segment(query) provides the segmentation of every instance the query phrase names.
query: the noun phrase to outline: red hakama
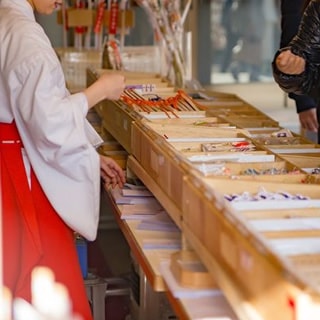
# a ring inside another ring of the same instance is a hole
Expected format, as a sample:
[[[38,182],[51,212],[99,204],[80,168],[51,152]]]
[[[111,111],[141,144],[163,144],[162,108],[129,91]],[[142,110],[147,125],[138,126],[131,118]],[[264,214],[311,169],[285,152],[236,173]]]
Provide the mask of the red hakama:
[[[74,312],[81,315],[86,320],[92,320],[92,316],[86,293],[76,249],[73,232],[62,220],[48,201],[32,169],[31,170],[31,186],[29,187],[28,180],[21,151],[22,145],[19,134],[14,123],[10,124],[0,123],[1,190],[3,212],[2,216],[3,242],[3,261],[4,285],[10,289],[14,297],[20,297],[31,302],[31,272],[35,266],[46,266],[54,272],[56,281],[62,283],[67,287],[73,306]]]

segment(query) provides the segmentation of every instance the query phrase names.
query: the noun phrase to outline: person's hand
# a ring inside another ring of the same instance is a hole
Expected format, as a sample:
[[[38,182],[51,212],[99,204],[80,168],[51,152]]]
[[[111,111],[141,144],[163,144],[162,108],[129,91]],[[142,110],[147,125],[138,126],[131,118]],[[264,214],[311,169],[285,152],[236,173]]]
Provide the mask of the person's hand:
[[[115,73],[105,73],[100,76],[93,84],[86,88],[83,92],[87,98],[89,110],[91,108],[101,101],[105,99],[114,100],[118,100],[123,92],[125,88],[125,77],[119,73],[113,72]]]
[[[112,158],[101,155],[100,156],[100,162],[101,176],[104,182],[107,187],[111,186],[113,189],[118,184],[119,188],[123,188],[125,181],[125,176],[124,172],[121,168]]]
[[[305,60],[301,57],[294,54],[289,50],[285,50],[278,55],[275,62],[278,69],[282,72],[286,74],[293,75],[297,75],[302,73],[305,69]]]
[[[313,109],[308,109],[310,110],[303,111],[298,114],[299,116],[300,123],[302,128],[309,131],[314,132],[318,132],[318,126],[319,126],[317,118],[317,112],[316,108],[311,108]]]
[[[119,99],[121,94],[122,94],[125,87],[125,77],[122,75],[118,73],[105,73],[101,75],[97,81],[100,82],[104,89],[106,94],[105,98],[109,100],[117,100]]]

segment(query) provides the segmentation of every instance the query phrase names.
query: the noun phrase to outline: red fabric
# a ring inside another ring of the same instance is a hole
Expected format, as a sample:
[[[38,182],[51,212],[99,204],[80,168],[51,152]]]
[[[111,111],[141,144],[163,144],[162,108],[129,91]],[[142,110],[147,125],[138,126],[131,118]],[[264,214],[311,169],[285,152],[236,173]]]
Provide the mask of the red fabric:
[[[73,305],[74,312],[82,315],[84,320],[92,320],[91,311],[86,294],[74,240],[73,233],[60,218],[47,199],[35,175],[31,171],[31,191],[30,191],[21,153],[21,143],[5,143],[5,140],[15,141],[19,140],[19,135],[14,124],[0,124],[1,189],[2,195],[3,217],[2,225],[3,229],[3,260],[4,284],[11,290],[14,297],[21,297],[31,302],[30,282],[31,272],[35,266],[48,266],[54,273],[57,281],[64,284],[68,289]]]

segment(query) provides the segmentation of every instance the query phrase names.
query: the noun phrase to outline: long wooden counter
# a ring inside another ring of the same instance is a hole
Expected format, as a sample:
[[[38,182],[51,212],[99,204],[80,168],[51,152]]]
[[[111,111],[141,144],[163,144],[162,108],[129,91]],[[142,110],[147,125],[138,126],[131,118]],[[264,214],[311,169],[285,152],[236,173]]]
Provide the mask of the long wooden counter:
[[[119,226],[124,235],[133,254],[143,273],[140,277],[145,276],[153,292],[149,290],[140,296],[140,305],[139,320],[146,320],[151,318],[155,320],[162,319],[161,311],[154,307],[151,309],[144,305],[155,300],[151,297],[164,292],[173,309],[176,317],[181,320],[206,318],[215,319],[237,320],[238,319],[221,290],[216,289],[212,290],[205,290],[181,287],[172,274],[169,263],[172,254],[178,253],[176,249],[145,249],[143,246],[144,241],[158,239],[163,240],[176,239],[172,232],[164,231],[151,231],[139,229],[140,220],[136,219],[132,220],[128,220],[121,218],[121,213],[109,189],[104,191],[104,197],[110,207]],[[140,172],[144,172],[140,176],[147,186],[151,182],[150,178],[140,165],[137,163],[129,167]]]
[[[318,278],[320,244],[318,220],[320,216],[320,193],[317,167],[305,167],[297,161],[296,157],[307,156],[315,161],[320,153],[319,146],[280,127],[277,122],[234,95],[207,93],[213,98],[200,102],[196,102],[182,94],[179,98],[183,109],[193,105],[190,111],[180,110],[155,110],[156,103],[150,112],[141,109],[140,101],[131,98],[129,105],[121,101],[113,103],[105,102],[96,107],[103,120],[103,127],[128,151],[127,169],[141,180],[163,205],[182,232],[184,250],[195,250],[238,316],[242,320],[270,319],[275,320],[307,320],[319,317],[320,295]],[[100,74],[89,74],[92,80]]]

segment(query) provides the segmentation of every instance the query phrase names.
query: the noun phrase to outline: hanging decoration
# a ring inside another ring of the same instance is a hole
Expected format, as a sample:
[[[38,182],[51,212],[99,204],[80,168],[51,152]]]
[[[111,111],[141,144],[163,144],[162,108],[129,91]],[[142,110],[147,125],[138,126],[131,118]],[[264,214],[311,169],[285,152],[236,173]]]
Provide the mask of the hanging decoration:
[[[144,9],[148,16],[153,27],[156,41],[160,44],[164,42],[167,68],[167,78],[171,80],[175,85],[177,87],[183,88],[185,80],[185,71],[182,50],[183,24],[185,17],[185,11],[182,17],[180,12],[181,6],[181,0],[136,0],[137,4]],[[190,7],[190,0],[187,6]]]

